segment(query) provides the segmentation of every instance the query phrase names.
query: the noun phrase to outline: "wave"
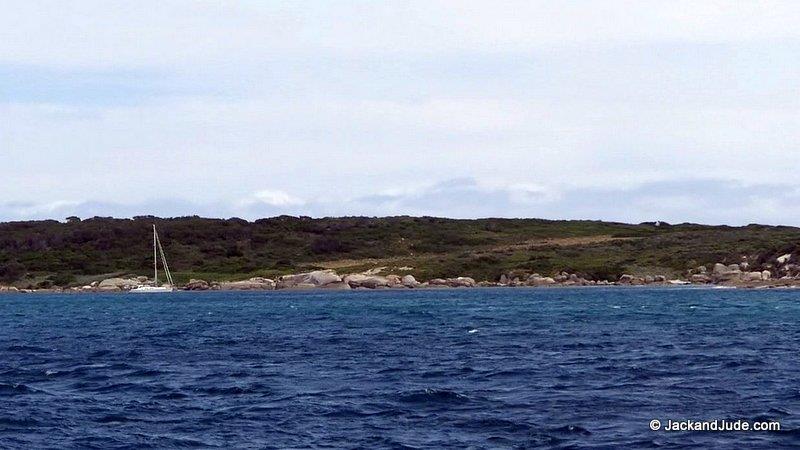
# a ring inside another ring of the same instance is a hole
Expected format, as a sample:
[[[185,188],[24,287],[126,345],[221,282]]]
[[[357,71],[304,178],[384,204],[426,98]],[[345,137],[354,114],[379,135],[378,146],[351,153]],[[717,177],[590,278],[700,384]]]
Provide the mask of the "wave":
[[[585,436],[593,434],[587,429],[577,425],[566,425],[564,426],[552,429],[551,432],[563,434],[575,434]]]
[[[221,387],[217,386],[207,387],[199,387],[192,390],[198,393],[213,396],[225,396],[244,395],[257,394],[264,395],[272,393],[267,386],[259,383],[245,386],[233,386]]]
[[[155,400],[181,400],[189,398],[189,395],[181,392],[169,392],[153,395],[151,398]]]
[[[439,302],[442,292],[377,293],[373,302],[369,294],[325,293],[311,299],[292,293],[291,302],[299,307],[291,313],[278,291],[270,303],[261,294],[209,293],[200,297],[188,292],[179,299],[134,299],[123,296],[95,302],[98,308],[90,312],[82,295],[59,298],[58,308],[35,308],[40,323],[32,335],[22,339],[13,307],[27,312],[45,297],[28,297],[18,307],[0,301],[0,435],[0,448],[334,448],[641,448],[726,447],[790,447],[800,430],[792,430],[800,391],[793,381],[799,365],[793,356],[800,334],[794,326],[800,319],[800,303],[785,292],[725,291],[480,290],[459,292],[459,303]],[[706,412],[752,420],[780,420],[786,431],[779,433],[665,435],[649,431],[648,420],[665,417],[678,410],[688,418],[703,418]],[[195,312],[211,310],[215,321],[190,322]],[[769,373],[769,389],[751,390],[750,386]]]
[[[138,422],[142,420],[131,417],[121,415],[117,414],[108,414],[110,415],[105,415],[96,419],[95,418],[95,422],[103,424],[120,423],[134,422]]]
[[[47,392],[42,390],[31,387],[25,384],[19,383],[0,383],[0,395],[13,396],[19,395],[40,394],[48,394]]]
[[[470,401],[469,397],[463,394],[451,390],[439,389],[433,389],[429,388],[421,391],[399,394],[399,401],[404,403],[417,404],[462,404]]]
[[[53,351],[53,349],[36,346],[26,345],[13,345],[6,347],[6,351],[12,352],[17,353],[15,352],[30,353],[49,353]]]
[[[40,421],[30,418],[26,418],[4,417],[0,416],[0,427],[5,428],[33,428],[43,425]]]

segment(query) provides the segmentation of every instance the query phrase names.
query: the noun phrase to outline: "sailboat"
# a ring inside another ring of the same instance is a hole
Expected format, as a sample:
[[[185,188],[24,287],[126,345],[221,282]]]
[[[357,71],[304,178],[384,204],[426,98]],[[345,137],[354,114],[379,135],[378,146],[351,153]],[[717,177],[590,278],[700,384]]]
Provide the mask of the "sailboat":
[[[153,247],[154,269],[154,282],[152,286],[139,286],[131,290],[132,293],[155,293],[170,292],[174,291],[174,284],[166,259],[155,225],[153,225]],[[159,286],[158,281],[158,256],[160,255],[162,263],[166,276],[167,283],[163,286]]]

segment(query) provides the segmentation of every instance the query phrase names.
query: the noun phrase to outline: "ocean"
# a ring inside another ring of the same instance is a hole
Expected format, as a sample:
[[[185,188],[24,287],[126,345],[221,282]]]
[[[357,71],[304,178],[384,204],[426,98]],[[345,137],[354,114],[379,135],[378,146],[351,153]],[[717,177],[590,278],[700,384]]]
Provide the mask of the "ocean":
[[[325,292],[214,292],[141,295],[119,294],[13,294],[0,296],[0,448],[534,448],[780,448],[800,445],[800,362],[800,291],[661,288],[488,289]],[[652,431],[652,422],[717,420],[778,423],[782,431]]]

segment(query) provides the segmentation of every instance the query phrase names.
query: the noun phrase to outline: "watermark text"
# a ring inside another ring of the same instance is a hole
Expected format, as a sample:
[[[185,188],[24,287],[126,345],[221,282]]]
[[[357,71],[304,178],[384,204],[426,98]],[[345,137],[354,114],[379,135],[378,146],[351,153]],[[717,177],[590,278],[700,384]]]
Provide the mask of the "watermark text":
[[[720,419],[712,420],[669,420],[663,421],[656,419],[650,421],[650,429],[654,431],[677,432],[776,432],[781,430],[780,422],[774,421],[759,421],[737,420]]]

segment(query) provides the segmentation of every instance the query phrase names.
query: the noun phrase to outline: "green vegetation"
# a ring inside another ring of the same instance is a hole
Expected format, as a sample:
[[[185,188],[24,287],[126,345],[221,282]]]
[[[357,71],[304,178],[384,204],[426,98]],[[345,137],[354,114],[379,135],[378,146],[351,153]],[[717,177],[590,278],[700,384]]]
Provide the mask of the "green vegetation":
[[[494,219],[460,220],[426,217],[399,217],[377,218],[355,217],[317,219],[283,216],[250,222],[236,218],[227,220],[192,217],[165,219],[143,216],[132,219],[93,218],[85,220],[13,222],[0,224],[0,282],[39,286],[66,286],[110,274],[152,275],[151,224],[156,223],[178,283],[193,277],[218,280],[277,275],[319,268],[336,268],[340,273],[384,266],[396,274],[410,273],[421,279],[464,275],[481,280],[495,280],[503,273],[514,271],[554,274],[563,270],[596,279],[613,279],[624,273],[661,273],[674,276],[700,264],[741,262],[744,255],[754,264],[763,264],[776,254],[794,252],[800,242],[800,228],[753,225],[745,227],[707,226],[692,224],[675,225],[646,223],[636,225],[595,221],[552,221],[536,219]]]

